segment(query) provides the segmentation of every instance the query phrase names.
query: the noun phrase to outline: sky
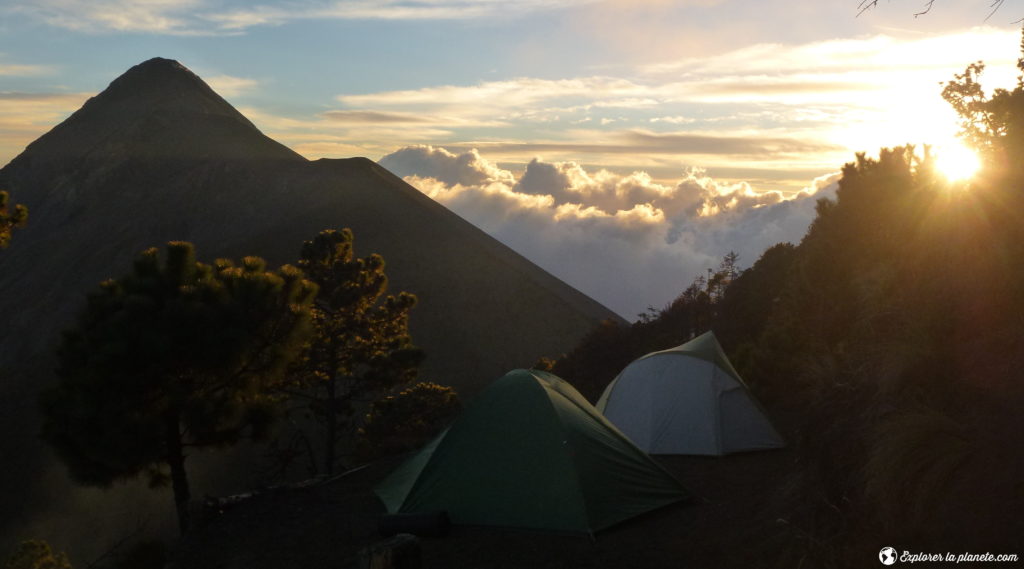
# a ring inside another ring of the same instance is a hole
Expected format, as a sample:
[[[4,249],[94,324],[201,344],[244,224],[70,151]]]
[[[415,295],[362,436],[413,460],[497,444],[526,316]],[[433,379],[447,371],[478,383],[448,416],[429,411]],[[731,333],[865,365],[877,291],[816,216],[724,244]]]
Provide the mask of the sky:
[[[810,2],[791,0],[279,0],[248,2],[231,0],[0,0],[0,166],[8,161],[134,64],[156,56],[175,59],[194,71],[267,134],[310,159],[367,156],[572,285],[630,319],[650,307],[661,308],[731,250],[740,254],[740,267],[749,267],[769,245],[783,241],[798,242],[814,215],[814,201],[835,191],[836,173],[854,154],[905,143],[953,145],[956,117],[940,97],[941,85],[976,60],[986,61],[985,85],[1013,86],[1024,6],[1006,2],[993,14],[988,1],[936,1],[926,15],[924,0],[888,1],[860,14],[857,0]]]

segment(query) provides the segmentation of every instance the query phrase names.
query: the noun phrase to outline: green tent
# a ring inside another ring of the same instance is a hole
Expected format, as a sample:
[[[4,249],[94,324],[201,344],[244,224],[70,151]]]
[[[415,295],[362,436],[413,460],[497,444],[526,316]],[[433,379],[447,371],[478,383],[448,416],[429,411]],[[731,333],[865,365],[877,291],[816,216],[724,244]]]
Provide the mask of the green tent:
[[[453,524],[498,526],[584,533],[592,533],[632,517],[687,498],[688,493],[677,480],[632,443],[610,423],[568,383],[551,374],[534,370],[514,370],[487,387],[446,431],[403,464],[375,489],[390,513],[420,513],[445,510]]]

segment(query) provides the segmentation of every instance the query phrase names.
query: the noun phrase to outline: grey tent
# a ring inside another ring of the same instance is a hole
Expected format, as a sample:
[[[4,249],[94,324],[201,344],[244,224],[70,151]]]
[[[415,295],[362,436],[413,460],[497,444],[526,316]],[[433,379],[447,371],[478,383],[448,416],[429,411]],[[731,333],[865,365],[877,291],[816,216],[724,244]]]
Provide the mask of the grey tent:
[[[454,524],[498,526],[584,533],[591,533],[650,510],[688,498],[688,494],[678,481],[634,445],[591,406],[570,384],[551,374],[534,370],[514,370],[496,381],[476,397],[451,427],[403,464],[375,489],[390,513],[424,513],[444,509]]]
[[[708,332],[690,341],[671,349],[648,354],[632,362],[608,385],[597,404],[597,408],[641,449],[653,454],[722,455],[735,452],[784,447],[784,442],[729,361],[713,333]]]

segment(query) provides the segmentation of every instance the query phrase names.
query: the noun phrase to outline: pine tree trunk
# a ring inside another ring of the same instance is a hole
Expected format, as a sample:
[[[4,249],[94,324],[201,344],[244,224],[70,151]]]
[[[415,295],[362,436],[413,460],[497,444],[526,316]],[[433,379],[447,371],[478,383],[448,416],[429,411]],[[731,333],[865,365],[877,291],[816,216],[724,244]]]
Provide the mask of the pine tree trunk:
[[[179,413],[168,413],[165,419],[165,431],[167,452],[166,461],[170,469],[173,491],[180,532],[183,536],[190,525],[189,512],[190,491],[184,464],[185,458],[181,437]]]
[[[336,375],[333,371],[327,383],[326,427],[325,440],[325,472],[327,476],[332,476],[334,472],[335,454],[336,450],[337,426]]]

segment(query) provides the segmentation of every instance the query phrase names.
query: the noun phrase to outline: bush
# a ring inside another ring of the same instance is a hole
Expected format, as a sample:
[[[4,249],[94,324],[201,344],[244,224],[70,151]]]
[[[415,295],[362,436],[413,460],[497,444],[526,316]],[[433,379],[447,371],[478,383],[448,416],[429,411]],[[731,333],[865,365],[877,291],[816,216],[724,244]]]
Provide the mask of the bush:
[[[359,459],[368,460],[409,451],[420,447],[435,436],[457,416],[461,409],[461,404],[455,391],[449,387],[427,382],[421,382],[374,402],[366,416],[364,425],[358,432],[356,454]]]
[[[40,540],[27,540],[20,543],[17,549],[8,559],[5,565],[5,569],[71,569],[71,565],[65,553],[55,554],[47,542]]]

